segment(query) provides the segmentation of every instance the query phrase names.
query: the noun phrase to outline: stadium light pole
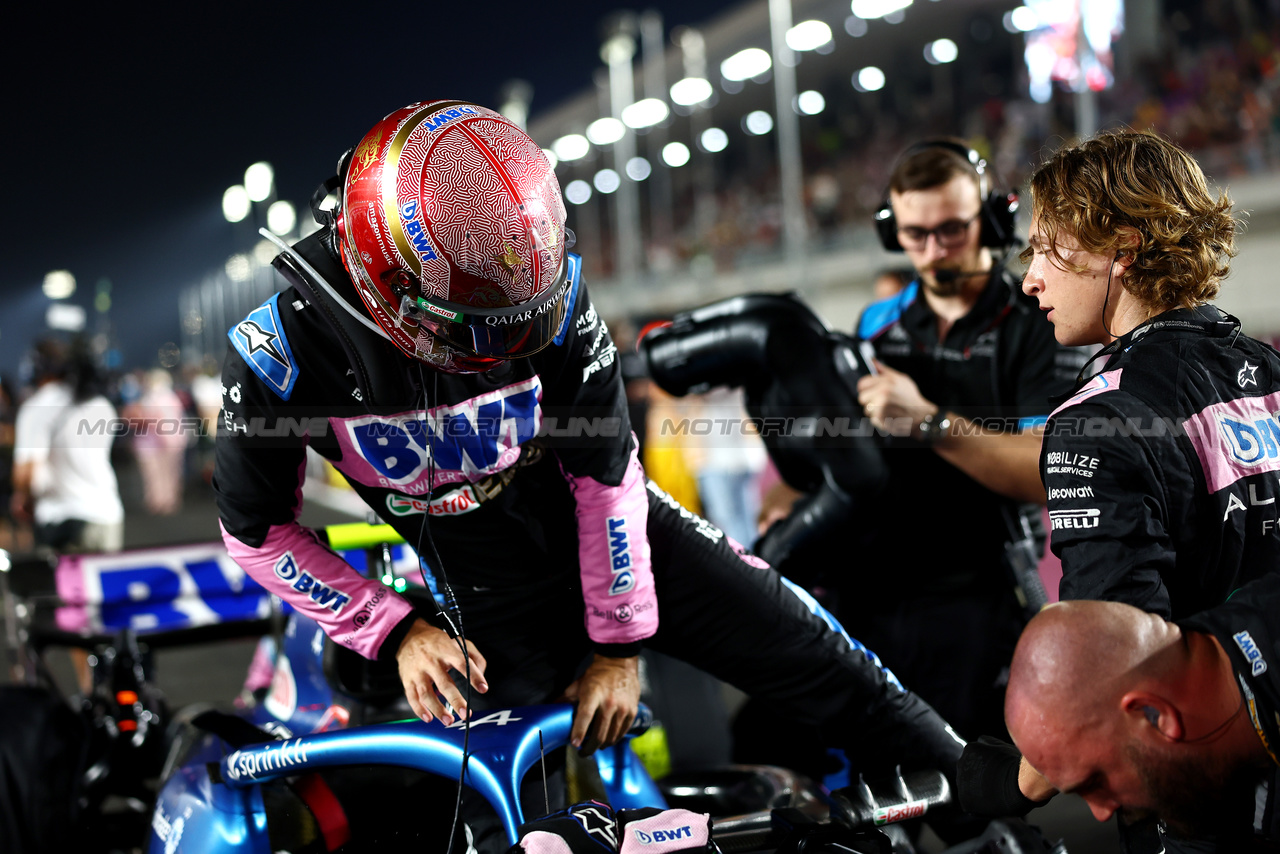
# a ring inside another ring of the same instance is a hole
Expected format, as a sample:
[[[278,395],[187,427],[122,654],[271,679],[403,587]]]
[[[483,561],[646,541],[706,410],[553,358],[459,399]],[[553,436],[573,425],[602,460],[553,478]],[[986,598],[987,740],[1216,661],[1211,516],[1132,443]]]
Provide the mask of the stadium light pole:
[[[697,105],[692,105],[692,112],[689,117],[691,147],[693,152],[694,230],[699,237],[714,226],[718,215],[716,198],[714,192],[714,166],[710,154],[697,142],[708,127],[708,111]],[[686,79],[707,79],[705,41],[700,31],[693,28],[687,27],[682,29],[678,40]]]
[[[802,169],[799,135],[799,117],[792,106],[796,96],[795,61],[793,52],[785,38],[792,25],[791,0],[769,0],[779,170],[782,210],[784,254],[788,262],[797,265],[803,263],[806,232],[803,204]]]
[[[665,99],[667,95],[663,30],[663,20],[661,14],[653,10],[648,10],[640,16],[645,98]],[[650,231],[652,243],[665,247],[669,244],[673,230],[673,199],[671,170],[660,166],[651,173],[649,190],[650,210]],[[661,161],[660,153],[668,138],[667,130],[659,125],[650,130],[647,149],[652,160]]]
[[[634,78],[632,60],[636,52],[634,15],[622,15],[617,18],[601,49],[601,57],[609,69],[610,116],[620,120],[623,109],[635,102]],[[624,283],[634,281],[639,271],[641,241],[638,188],[635,182],[623,180],[615,195],[616,280]],[[613,143],[614,169],[624,175],[626,163],[636,154],[635,133],[628,127],[622,137]]]

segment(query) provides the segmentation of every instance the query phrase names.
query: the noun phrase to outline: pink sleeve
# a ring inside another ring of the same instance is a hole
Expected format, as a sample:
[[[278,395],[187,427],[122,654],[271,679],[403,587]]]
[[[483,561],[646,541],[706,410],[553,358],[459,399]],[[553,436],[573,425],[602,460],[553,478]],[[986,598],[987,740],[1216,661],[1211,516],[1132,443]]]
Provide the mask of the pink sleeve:
[[[328,637],[369,659],[376,659],[387,634],[413,610],[408,602],[378,581],[364,578],[317,538],[315,533],[295,523],[272,525],[261,547],[248,546],[222,527],[222,536],[230,556],[263,587],[287,602],[304,615],[317,622]]]
[[[580,569],[585,608],[585,623],[589,637],[597,644],[631,644],[653,635],[658,628],[658,611],[647,536],[648,501],[644,473],[636,453],[632,449],[630,462],[619,486],[607,486],[590,477],[565,474],[575,498],[578,529]]]

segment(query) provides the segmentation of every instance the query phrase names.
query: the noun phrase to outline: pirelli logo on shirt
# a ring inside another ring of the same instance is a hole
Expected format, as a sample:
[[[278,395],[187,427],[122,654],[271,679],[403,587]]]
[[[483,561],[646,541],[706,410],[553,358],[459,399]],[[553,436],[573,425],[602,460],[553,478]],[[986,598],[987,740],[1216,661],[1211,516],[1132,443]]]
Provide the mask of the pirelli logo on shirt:
[[[1093,508],[1053,510],[1049,513],[1052,530],[1085,529],[1097,528],[1100,523],[1100,510]]]

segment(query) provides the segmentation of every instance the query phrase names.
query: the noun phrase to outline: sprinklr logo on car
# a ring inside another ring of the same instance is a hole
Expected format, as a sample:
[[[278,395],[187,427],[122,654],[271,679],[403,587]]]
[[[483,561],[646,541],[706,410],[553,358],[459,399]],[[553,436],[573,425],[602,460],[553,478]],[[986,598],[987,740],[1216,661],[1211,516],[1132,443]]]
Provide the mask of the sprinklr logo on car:
[[[307,748],[300,738],[291,743],[285,742],[276,747],[270,746],[251,751],[237,750],[225,759],[226,776],[237,781],[243,778],[253,779],[265,773],[305,764],[307,760]]]

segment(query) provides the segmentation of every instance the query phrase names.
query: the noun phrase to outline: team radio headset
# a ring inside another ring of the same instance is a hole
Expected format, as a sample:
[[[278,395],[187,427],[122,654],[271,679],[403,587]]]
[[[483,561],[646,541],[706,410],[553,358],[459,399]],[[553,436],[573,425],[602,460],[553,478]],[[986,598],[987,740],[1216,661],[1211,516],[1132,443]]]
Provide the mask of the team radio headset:
[[[910,157],[930,149],[940,149],[955,154],[972,168],[977,177],[981,202],[978,217],[981,224],[979,242],[982,247],[1002,249],[1005,255],[1016,240],[1014,220],[1019,206],[1019,196],[1013,192],[1002,193],[992,187],[986,161],[977,151],[954,140],[942,138],[923,141],[910,146],[899,156],[891,170],[891,176]],[[881,245],[887,252],[905,252],[898,236],[898,226],[887,187],[882,200],[873,217],[874,226]],[[950,429],[950,420],[940,413],[926,416],[917,426],[916,431],[920,440],[930,444]],[[951,283],[959,279],[990,275],[991,270],[971,271],[935,270],[934,275],[939,282]]]

